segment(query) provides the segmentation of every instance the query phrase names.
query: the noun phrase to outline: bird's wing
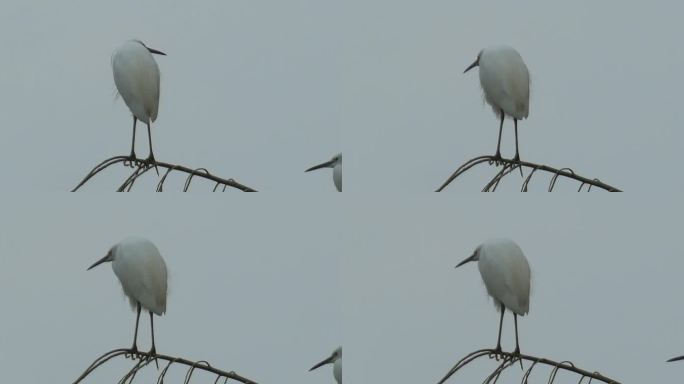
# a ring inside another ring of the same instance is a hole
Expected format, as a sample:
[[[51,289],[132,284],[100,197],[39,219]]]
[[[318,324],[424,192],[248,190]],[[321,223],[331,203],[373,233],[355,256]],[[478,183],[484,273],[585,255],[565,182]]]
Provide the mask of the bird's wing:
[[[478,266],[488,292],[491,296],[510,310],[520,315],[524,315],[528,311],[529,293],[529,277],[527,280],[527,292],[524,288],[524,276],[520,274],[516,264],[510,257],[496,259],[496,262],[479,262]]]
[[[507,106],[503,109],[510,115],[518,119],[520,119],[528,117],[529,111],[529,74],[527,68],[521,60],[520,65],[509,68],[504,88],[507,96]]]
[[[529,74],[523,62],[519,63],[522,65],[509,65],[500,58],[493,56],[490,66],[480,68],[480,78],[486,101],[492,106],[497,114],[500,108],[508,115],[518,119],[526,118],[528,114],[529,96]]]
[[[488,292],[497,302],[502,302],[508,309],[511,301],[509,295],[511,288],[508,284],[505,274],[505,268],[501,265],[497,263],[485,262],[478,262],[478,267]]]
[[[142,307],[158,315],[164,314],[166,307],[166,272],[165,265],[163,271],[152,270],[150,263],[143,263],[136,266],[132,263],[122,262],[118,262],[113,264],[115,274],[117,275],[127,296],[140,303]]]
[[[140,55],[119,55],[115,54],[112,60],[112,65],[115,83],[118,91],[135,117],[146,123],[156,120],[158,109],[160,86],[160,75],[158,67],[150,53],[144,53]]]
[[[523,315],[529,312],[529,307],[530,285],[531,274],[528,262],[522,255],[517,255],[515,262],[511,262],[510,269],[508,285],[510,285],[512,289],[513,300],[515,300],[517,309],[516,313]]]

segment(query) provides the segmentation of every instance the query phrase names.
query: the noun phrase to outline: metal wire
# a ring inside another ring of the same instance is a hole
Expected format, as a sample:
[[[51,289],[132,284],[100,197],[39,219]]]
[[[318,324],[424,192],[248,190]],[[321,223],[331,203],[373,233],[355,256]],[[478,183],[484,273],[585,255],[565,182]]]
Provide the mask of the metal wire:
[[[486,163],[493,165],[498,168],[499,164],[502,164],[502,169],[496,173],[494,177],[487,182],[482,190],[484,192],[494,192],[503,178],[518,169],[528,168],[532,170],[524,180],[521,187],[521,191],[528,192],[528,187],[533,175],[538,171],[542,171],[550,173],[553,175],[546,189],[550,192],[554,190],[558,178],[561,177],[574,180],[581,183],[578,192],[581,191],[584,185],[588,185],[587,191],[591,191],[591,187],[595,187],[612,192],[622,192],[619,189],[602,182],[596,178],[592,179],[584,177],[576,173],[571,168],[562,168],[558,169],[545,165],[528,162],[509,159],[500,159],[490,155],[476,157],[467,161],[458,168],[435,192],[440,192],[448,186],[454,180],[479,164]]]
[[[157,384],[163,383],[169,368],[172,364],[183,365],[188,367],[185,374],[183,383],[188,384],[196,370],[212,373],[216,375],[214,383],[223,378],[225,384],[230,380],[246,384],[257,384],[256,382],[240,375],[232,371],[228,372],[212,367],[207,361],[198,361],[194,362],[183,358],[159,354],[151,354],[143,352],[137,352],[130,349],[115,349],[104,354],[96,359],[74,382],[74,384],[80,383],[98,368],[104,365],[115,358],[123,356],[125,359],[132,358],[135,362],[131,369],[125,372],[123,376],[118,381],[119,384],[129,384],[133,383],[138,372],[145,368],[150,362],[158,360],[167,361],[167,364],[157,377]]]
[[[257,191],[232,179],[225,179],[212,174],[205,168],[200,168],[192,169],[185,166],[156,161],[154,164],[143,161],[135,160],[131,161],[130,156],[115,156],[101,162],[92,169],[72,190],[73,193],[78,190],[96,175],[102,172],[109,167],[118,163],[122,163],[126,166],[134,169],[132,173],[127,177],[119,187],[117,191],[121,192],[126,191],[131,191],[135,182],[149,170],[156,165],[157,167],[166,168],[166,171],[157,184],[156,191],[161,192],[169,174],[174,171],[188,174],[186,179],[182,191],[187,192],[194,177],[209,180],[217,183],[213,190],[216,192],[219,186],[223,186],[223,191],[230,187],[246,192],[255,192]]]
[[[518,354],[496,351],[492,349],[482,349],[477,351],[470,353],[457,362],[449,371],[437,384],[443,384],[459,371],[473,362],[481,358],[486,357],[490,359],[496,359],[497,365],[494,370],[485,377],[482,384],[493,384],[497,382],[503,371],[519,362],[522,368],[522,361],[528,361],[532,363],[525,371],[524,368],[520,384],[527,384],[530,375],[535,367],[542,365],[551,367],[547,382],[550,384],[554,383],[559,370],[570,372],[579,375],[581,384],[585,377],[590,381],[597,380],[605,383],[616,384],[620,383],[597,372],[590,372],[577,367],[572,363],[568,361],[555,362],[549,359],[522,354]],[[502,358],[501,363],[498,363],[499,358]]]

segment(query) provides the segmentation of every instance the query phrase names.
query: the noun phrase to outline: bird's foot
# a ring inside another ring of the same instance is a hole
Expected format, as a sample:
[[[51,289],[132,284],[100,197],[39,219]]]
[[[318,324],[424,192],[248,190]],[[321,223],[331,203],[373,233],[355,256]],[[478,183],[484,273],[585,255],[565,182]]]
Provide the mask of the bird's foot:
[[[158,360],[156,356],[156,348],[153,346],[151,350],[148,353],[147,357],[146,357],[148,360],[153,359],[157,368],[158,369],[159,369]]]
[[[498,150],[495,155],[490,159],[489,163],[490,165],[493,164],[498,167],[501,162],[502,164],[502,157],[500,152]]]
[[[143,162],[147,165],[145,166],[148,167],[154,166],[156,172],[159,177],[159,173],[156,161],[153,155],[151,153],[150,156]]]
[[[523,177],[522,165],[519,154],[516,153],[516,156],[511,160],[515,163],[517,163],[517,167],[518,167],[520,171],[521,177]]]
[[[134,168],[138,166],[140,161],[137,158],[135,154],[136,153],[132,153],[124,160],[123,165],[127,167]]]
[[[128,360],[128,358],[135,359],[140,357],[140,355],[136,345],[132,345],[134,346],[130,349],[130,353],[128,352],[124,355]]]
[[[522,362],[521,353],[519,347],[516,347],[515,351],[511,354],[511,358],[513,359],[517,359],[518,360],[520,364],[521,370],[524,370]]]
[[[502,357],[502,350],[500,345],[498,345],[495,349],[490,352],[488,356],[490,359],[493,358],[497,360],[495,361],[499,361],[499,358]]]

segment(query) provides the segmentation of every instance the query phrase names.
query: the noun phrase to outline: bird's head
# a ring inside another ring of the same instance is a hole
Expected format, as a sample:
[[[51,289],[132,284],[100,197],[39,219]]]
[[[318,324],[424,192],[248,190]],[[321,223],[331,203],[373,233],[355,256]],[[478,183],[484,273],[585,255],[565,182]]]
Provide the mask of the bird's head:
[[[342,347],[340,346],[327,358],[324,360],[320,362],[311,368],[310,371],[312,371],[318,368],[327,364],[334,364],[335,362],[336,361],[342,357]]]
[[[462,261],[458,264],[457,264],[455,268],[457,268],[469,262],[474,262],[479,260],[480,255],[480,251],[482,247],[480,244],[470,256]]]
[[[112,262],[114,259],[114,254],[113,249],[115,248],[111,248],[105,256],[96,262],[87,269],[88,270],[92,269],[97,266],[105,262]]]
[[[475,67],[479,66],[481,56],[483,51],[480,51],[478,54],[477,59],[469,66],[465,69],[464,73],[468,72],[471,69]]]
[[[342,159],[342,154],[340,153],[336,155],[331,159],[323,163],[316,165],[306,170],[305,172],[309,172],[315,170],[323,168],[333,168],[336,164],[341,163]]]
[[[132,40],[140,44],[147,49],[150,53],[159,55],[163,55],[166,56],[166,54],[165,53],[155,49],[151,48],[147,46],[140,40],[136,40]]]

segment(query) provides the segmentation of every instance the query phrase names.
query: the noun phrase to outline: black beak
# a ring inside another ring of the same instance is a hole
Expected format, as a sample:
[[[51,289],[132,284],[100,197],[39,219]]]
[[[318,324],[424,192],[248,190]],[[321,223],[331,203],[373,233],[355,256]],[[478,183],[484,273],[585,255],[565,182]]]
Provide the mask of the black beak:
[[[474,252],[473,254],[464,260],[459,263],[455,268],[457,268],[464,264],[465,264],[469,262],[474,261],[476,255]]]
[[[109,252],[106,256],[96,262],[87,269],[88,270],[90,270],[95,267],[107,261],[109,261],[110,256]]]
[[[152,53],[153,54],[162,55],[166,56],[166,54],[165,53],[158,50],[147,47],[148,51]]]
[[[684,354],[683,356],[675,357],[668,360],[666,361],[668,362],[672,362],[682,360],[684,360]]]
[[[471,69],[477,66],[479,66],[479,56],[472,64],[465,69],[464,73],[468,72]]]
[[[334,162],[334,159],[324,163],[314,166],[306,170],[305,172],[307,172],[323,168],[331,167]]]
[[[324,360],[312,367],[309,371],[312,371],[324,365],[329,364],[333,362],[335,355],[334,357],[334,354],[328,358]]]

